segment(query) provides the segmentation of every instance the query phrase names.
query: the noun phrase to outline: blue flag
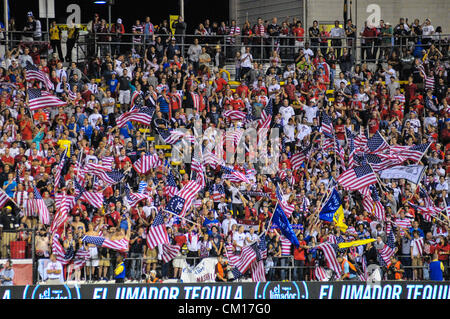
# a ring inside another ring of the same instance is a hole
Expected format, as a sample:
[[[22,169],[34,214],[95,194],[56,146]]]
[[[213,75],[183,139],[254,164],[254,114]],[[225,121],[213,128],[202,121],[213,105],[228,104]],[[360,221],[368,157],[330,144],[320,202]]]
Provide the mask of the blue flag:
[[[285,237],[290,240],[290,241],[297,249],[299,246],[299,242],[290,223],[283,210],[280,205],[276,205],[276,208],[272,218],[272,222],[273,224],[278,226]]]
[[[335,187],[333,190],[330,197],[325,204],[321,210],[319,214],[319,219],[324,220],[330,222],[335,222],[338,227],[344,232],[346,231],[347,227],[344,222],[344,214],[343,210],[342,203],[340,196]]]

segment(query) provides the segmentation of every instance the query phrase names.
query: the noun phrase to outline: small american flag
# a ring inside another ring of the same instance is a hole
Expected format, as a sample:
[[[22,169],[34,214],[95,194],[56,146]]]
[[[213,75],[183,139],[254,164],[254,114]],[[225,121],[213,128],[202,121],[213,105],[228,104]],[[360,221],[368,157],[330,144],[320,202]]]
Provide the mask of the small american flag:
[[[242,111],[236,110],[227,110],[223,112],[223,116],[230,119],[231,120],[236,120],[240,121],[246,118],[246,113]]]
[[[388,266],[390,263],[390,258],[395,254],[395,250],[396,246],[395,243],[395,239],[393,231],[393,228],[391,228],[389,233],[388,236],[387,242],[382,249],[379,249],[378,252],[380,258],[379,261],[381,266]]]
[[[75,201],[79,200],[80,199],[87,202],[91,205],[97,208],[101,208],[103,205],[104,198],[103,197],[103,193],[99,192],[97,192],[87,191],[84,187],[79,184],[77,180],[74,180],[74,183],[77,195]]]
[[[322,113],[322,122],[321,129],[322,133],[326,134],[329,136],[333,136],[334,134],[334,130],[332,120],[328,115],[327,113],[323,112]]]
[[[54,90],[54,85],[46,73],[33,64],[29,62],[27,62],[25,68],[24,66],[25,72],[25,77],[27,81],[36,80],[44,83],[46,87],[47,90]]]
[[[340,266],[338,261],[337,260],[336,251],[338,247],[337,244],[325,243],[323,243],[319,245],[318,244],[317,248],[322,250],[324,254],[325,258],[328,263],[330,269],[331,269],[336,273],[338,277],[340,277],[342,272],[341,266]]]
[[[50,223],[50,214],[46,205],[38,189],[34,185],[34,196],[35,206],[39,215],[40,221],[42,224],[49,225]]]
[[[4,190],[0,188],[0,208],[4,208],[3,207],[10,199],[10,197],[6,194]]]
[[[182,189],[178,191],[176,195],[170,199],[165,209],[174,214],[184,217],[186,213],[191,207],[194,199],[197,194],[203,187],[195,181],[189,181]]]
[[[139,106],[135,105],[129,112],[124,113],[117,118],[116,123],[118,127],[122,127],[126,125],[127,122],[132,121],[133,121],[147,125],[150,125],[152,120],[153,115],[155,111],[155,108],[151,107]]]
[[[385,211],[384,207],[380,201],[380,198],[377,190],[375,186],[376,185],[370,185],[369,187],[362,190],[361,192],[363,195],[363,206],[368,212],[373,214],[378,220],[385,221],[386,219]]]
[[[169,172],[167,178],[167,184],[165,189],[167,194],[171,197],[173,197],[178,191],[178,187],[176,183],[175,178],[173,174],[171,169],[169,169]]]
[[[279,204],[285,213],[288,218],[291,216],[295,208],[294,205],[290,204],[285,200],[280,188],[278,184],[277,183],[276,190],[276,195]]]
[[[273,114],[273,100],[274,99],[270,98],[267,104],[261,113],[261,118],[259,121],[259,128],[263,128],[268,129],[272,120]]]
[[[320,267],[315,267],[314,274],[315,277],[317,281],[328,281],[328,277],[325,269],[324,268],[319,266]]]
[[[132,193],[128,185],[125,186],[125,190],[126,198],[128,203],[131,207],[135,207],[140,201],[145,200],[149,198],[148,194],[138,193]]]
[[[369,164],[357,167],[352,168],[345,171],[338,177],[337,181],[340,185],[349,190],[358,190],[371,185],[377,183],[377,178]]]
[[[107,248],[118,251],[125,252],[129,250],[129,243],[128,239],[124,238],[117,240],[111,240],[101,236],[91,236],[85,235],[82,239],[82,241],[88,244],[93,244],[97,246]]]
[[[74,256],[73,251],[67,252],[65,250],[62,244],[61,245],[59,234],[55,234],[53,235],[52,246],[52,253],[56,256],[56,260],[60,262],[63,266],[69,264]]]
[[[152,155],[146,154],[133,163],[133,167],[137,172],[141,174],[145,174],[151,169],[157,168],[158,166],[162,165],[162,162],[160,158],[157,154]]]
[[[179,245],[173,245],[165,243],[164,243],[161,245],[162,249],[161,255],[164,263],[167,263],[174,259],[179,253],[181,248]]]
[[[187,134],[179,130],[169,129],[160,129],[162,130],[158,130],[159,135],[160,135],[166,144],[171,144],[171,145],[176,143]]]
[[[31,111],[36,110],[44,108],[53,107],[58,107],[67,105],[67,103],[61,100],[55,96],[48,92],[37,89],[32,88],[27,90],[28,91],[29,107]]]
[[[55,186],[55,187],[59,188],[60,184],[60,179],[62,170],[65,164],[66,159],[68,150],[68,148],[65,148],[62,154],[61,153],[60,161],[57,167],[56,167],[54,184]]]
[[[169,244],[169,238],[167,233],[166,226],[164,223],[164,216],[163,214],[160,210],[156,215],[151,226],[148,229],[146,240],[149,248],[152,249],[159,245],[160,244]]]
[[[222,176],[223,179],[228,180],[231,182],[238,183],[244,182],[245,183],[251,184],[251,182],[248,177],[244,174],[230,167],[226,166],[221,166],[221,169],[224,174]]]
[[[211,198],[212,198],[214,202],[219,202],[224,196],[225,198],[225,190],[223,185],[221,184],[211,184],[210,189]]]
[[[59,229],[67,222],[69,215],[69,204],[67,198],[64,193],[63,195],[61,201],[59,205],[59,208],[56,213],[51,224],[50,231],[52,233],[56,232]]]

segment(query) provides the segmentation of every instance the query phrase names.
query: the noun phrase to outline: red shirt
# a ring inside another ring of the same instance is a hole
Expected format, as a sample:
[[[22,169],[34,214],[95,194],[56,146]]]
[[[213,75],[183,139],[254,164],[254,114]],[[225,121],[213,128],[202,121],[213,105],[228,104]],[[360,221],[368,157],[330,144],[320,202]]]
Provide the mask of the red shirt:
[[[304,29],[301,27],[295,27],[294,29],[293,27],[293,31],[292,29],[294,35],[296,36],[296,40],[298,41],[302,41],[304,40],[303,36],[304,38]]]
[[[300,247],[294,249],[294,259],[297,260],[301,260],[305,261],[306,260],[305,255],[305,249]],[[304,240],[299,242],[300,246],[306,246],[306,242]]]

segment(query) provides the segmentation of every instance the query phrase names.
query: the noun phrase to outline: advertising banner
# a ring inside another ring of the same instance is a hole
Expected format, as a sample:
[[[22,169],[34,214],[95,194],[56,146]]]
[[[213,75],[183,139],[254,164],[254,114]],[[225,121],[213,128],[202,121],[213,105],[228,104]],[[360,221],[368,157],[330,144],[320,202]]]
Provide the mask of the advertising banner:
[[[295,299],[299,300],[316,299],[339,299],[344,300],[381,299],[438,299],[442,300],[450,299],[450,284],[446,282],[406,282],[402,281],[396,282],[392,281],[379,283],[349,282],[271,282],[249,283],[245,282],[225,283],[197,283],[189,284],[185,283],[157,284],[125,284],[117,285],[113,284],[72,286],[67,285],[53,286],[47,285],[0,287],[0,299],[7,299],[151,299],[167,299],[206,300],[210,299],[221,300],[233,300],[252,299],[271,300]]]
[[[182,270],[181,279],[183,283],[209,282],[215,282],[215,269],[217,262],[217,258],[204,258],[198,265],[194,266],[190,266],[186,263]]]

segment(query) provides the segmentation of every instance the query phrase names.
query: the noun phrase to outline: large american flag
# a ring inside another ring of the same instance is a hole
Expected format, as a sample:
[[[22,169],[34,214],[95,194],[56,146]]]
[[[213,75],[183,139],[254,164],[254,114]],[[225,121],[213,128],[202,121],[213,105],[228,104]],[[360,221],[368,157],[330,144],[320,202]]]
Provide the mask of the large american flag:
[[[113,240],[100,236],[93,236],[85,235],[82,239],[82,241],[88,244],[93,244],[97,246],[119,251],[122,252],[127,252],[129,249],[129,240],[126,238],[119,239]]]
[[[69,209],[70,209],[69,205],[70,205],[64,193],[61,199],[61,201],[58,208],[56,213],[53,219],[50,227],[50,231],[52,234],[56,232],[59,229],[67,222],[69,215]]]
[[[28,96],[29,106],[30,110],[36,110],[44,108],[53,107],[58,107],[67,105],[67,103],[61,100],[54,95],[50,93],[45,91],[41,91],[40,89],[31,88],[27,90],[28,92]]]
[[[321,249],[323,252],[326,260],[330,269],[331,269],[336,273],[337,277],[341,277],[342,270],[337,259],[336,252],[338,247],[337,244],[334,244],[326,242],[317,246],[317,249]]]
[[[116,123],[118,127],[122,127],[125,126],[128,121],[133,121],[141,123],[146,125],[150,125],[152,120],[153,115],[155,111],[155,108],[151,107],[141,106],[135,105],[131,110],[125,113],[124,113],[117,118]]]
[[[167,182],[166,186],[165,187],[166,193],[171,197],[173,197],[178,191],[178,187],[176,183],[176,181],[171,169],[169,169],[169,171],[166,182]]]
[[[379,153],[389,149],[390,147],[378,130],[374,135],[367,140],[367,148],[369,153]]]
[[[237,255],[231,254],[227,256],[229,262],[231,266],[235,267],[241,274],[244,274],[257,259],[257,254],[255,250],[252,246],[244,246],[241,251],[240,255]]]
[[[54,85],[46,73],[33,64],[29,62],[27,62],[25,68],[24,66],[25,72],[25,77],[27,81],[36,80],[41,82],[45,84],[47,91],[50,90],[54,90]]]
[[[430,145],[430,143],[426,143],[424,144],[408,146],[401,146],[395,145],[390,148],[391,153],[398,154],[399,154],[407,160],[411,160],[415,162],[419,162],[420,160],[424,155]]]
[[[137,172],[141,174],[145,174],[151,169],[153,169],[158,167],[163,164],[158,154],[149,155],[151,154],[146,154],[133,163],[133,167]]]
[[[176,195],[170,199],[166,206],[166,210],[174,214],[184,217],[186,213],[191,207],[194,199],[197,194],[203,187],[195,181],[189,181],[182,189],[178,191]]]
[[[371,186],[364,188],[366,189],[360,190],[363,195],[363,206],[368,212],[372,214],[379,220],[384,221],[386,220],[385,209],[380,200],[380,198],[377,190],[375,185],[369,185]]]
[[[371,185],[377,183],[377,178],[370,165],[363,165],[349,169],[345,171],[338,177],[337,181],[340,185],[349,190],[358,190]]]
[[[160,244],[169,244],[169,238],[167,233],[166,226],[164,223],[164,216],[162,212],[163,211],[158,211],[158,212],[155,217],[152,224],[148,229],[146,238],[147,244],[150,249],[152,249],[156,247]]]

